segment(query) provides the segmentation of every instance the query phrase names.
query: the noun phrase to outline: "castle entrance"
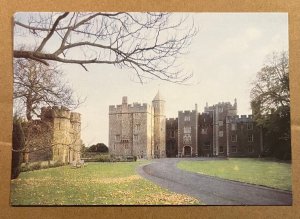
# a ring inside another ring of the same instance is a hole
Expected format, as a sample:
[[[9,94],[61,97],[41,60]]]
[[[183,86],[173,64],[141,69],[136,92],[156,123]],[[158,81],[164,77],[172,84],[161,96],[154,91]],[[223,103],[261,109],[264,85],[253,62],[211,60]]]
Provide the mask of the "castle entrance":
[[[190,157],[191,155],[191,147],[189,146],[185,146],[184,149],[184,156],[186,156]]]

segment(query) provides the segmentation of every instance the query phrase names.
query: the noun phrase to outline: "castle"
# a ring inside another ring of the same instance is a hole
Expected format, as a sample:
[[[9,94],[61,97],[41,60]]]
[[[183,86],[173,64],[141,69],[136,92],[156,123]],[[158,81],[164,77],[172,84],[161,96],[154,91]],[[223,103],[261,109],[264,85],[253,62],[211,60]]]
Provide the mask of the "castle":
[[[143,104],[136,103],[130,104],[127,103],[127,97],[123,97],[121,105],[114,106],[114,105],[109,106],[109,146],[110,154],[118,156],[130,156],[134,155],[140,158],[151,158],[166,157],[166,129],[165,102],[162,98],[159,92],[154,98],[151,105],[145,103]]]
[[[24,162],[32,162],[49,160],[58,161],[65,163],[69,163],[80,160],[80,151],[82,143],[81,138],[81,114],[74,112],[70,112],[70,110],[64,107],[58,107],[55,106],[51,107],[42,107],[41,112],[40,119],[34,120],[25,124],[24,123],[25,136],[27,136],[28,141],[26,150],[24,154]]]
[[[252,115],[247,115],[237,116],[237,100],[235,99],[233,105],[229,102],[223,102],[211,106],[205,105],[204,112],[199,113],[196,104],[194,110],[190,111],[178,111],[178,118],[170,118],[166,119],[165,112],[165,101],[158,92],[152,102],[152,105],[146,104],[133,103],[132,105],[127,103],[127,97],[123,97],[122,105],[113,106],[109,106],[109,150],[112,155],[123,156],[136,156],[141,158],[186,157],[206,156],[247,157],[256,157],[260,155],[263,150],[263,140],[262,129],[253,120]]]

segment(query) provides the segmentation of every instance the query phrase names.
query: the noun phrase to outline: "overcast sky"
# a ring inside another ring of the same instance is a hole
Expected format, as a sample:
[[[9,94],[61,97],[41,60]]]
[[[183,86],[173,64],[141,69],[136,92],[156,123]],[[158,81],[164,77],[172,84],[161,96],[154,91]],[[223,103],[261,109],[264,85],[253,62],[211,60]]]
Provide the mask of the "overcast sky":
[[[193,74],[188,86],[169,83],[164,81],[155,80],[142,85],[133,81],[134,71],[119,69],[109,65],[88,65],[89,73],[77,65],[62,65],[66,78],[71,84],[77,95],[87,98],[86,102],[75,111],[82,113],[82,139],[86,146],[101,142],[108,144],[108,106],[120,104],[123,96],[127,96],[129,103],[135,102],[150,103],[159,89],[166,102],[166,117],[176,117],[179,110],[192,110],[198,103],[198,110],[202,113],[206,102],[211,105],[224,101],[233,103],[235,97],[237,98],[238,108],[238,114],[251,114],[250,103],[250,97],[251,83],[268,55],[274,51],[288,50],[288,13],[190,13],[199,29],[198,34],[194,39],[190,48],[190,53],[184,56],[183,61],[185,69]]]

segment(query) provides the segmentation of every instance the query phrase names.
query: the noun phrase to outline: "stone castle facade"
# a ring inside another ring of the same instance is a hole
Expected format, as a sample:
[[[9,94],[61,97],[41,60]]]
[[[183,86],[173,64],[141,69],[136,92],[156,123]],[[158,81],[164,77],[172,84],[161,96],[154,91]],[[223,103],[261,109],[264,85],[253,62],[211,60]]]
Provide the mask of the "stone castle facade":
[[[82,143],[81,138],[81,116],[79,113],[73,112],[64,107],[55,107],[42,107],[41,112],[40,119],[32,121],[33,125],[30,126],[35,127],[37,131],[33,130],[34,132],[30,139],[33,142],[27,146],[30,147],[29,150],[33,151],[29,153],[25,153],[25,162],[32,162],[50,160],[55,161],[59,161],[63,163],[69,163],[80,160],[80,152]],[[27,127],[27,135],[30,133]]]
[[[209,106],[206,104],[202,113],[198,113],[197,106],[191,111],[179,111],[177,119],[168,119],[166,123],[166,138],[167,146],[172,152],[168,153],[169,157],[177,157],[214,156],[237,157],[257,157],[263,152],[263,139],[262,130],[253,120],[252,115],[245,115],[237,116],[237,102],[235,98],[233,105],[229,102],[224,102]],[[178,128],[174,130],[174,121],[178,120]],[[178,132],[177,136],[173,134],[177,132]],[[174,144],[171,142],[179,142]]]
[[[262,129],[253,120],[252,115],[247,115],[237,116],[237,102],[235,98],[233,105],[229,102],[223,102],[210,106],[206,105],[203,112],[199,114],[197,105],[195,105],[195,109],[191,111],[178,111],[178,118],[170,118],[166,119],[165,112],[165,102],[158,91],[152,102],[152,105],[135,103],[131,104],[127,104],[127,97],[123,97],[122,105],[113,106],[109,106],[109,150],[112,155],[123,156],[134,156],[148,158],[171,157],[182,157],[211,156],[242,157],[240,156],[252,157],[256,157],[260,155],[263,149],[263,140]]]
[[[154,98],[151,105],[146,103],[142,104],[137,103],[129,104],[127,102],[127,97],[123,97],[121,105],[114,106],[114,105],[109,106],[109,146],[110,154],[117,156],[136,156],[140,158],[151,158],[166,157],[166,129],[165,102],[158,91],[158,93]]]

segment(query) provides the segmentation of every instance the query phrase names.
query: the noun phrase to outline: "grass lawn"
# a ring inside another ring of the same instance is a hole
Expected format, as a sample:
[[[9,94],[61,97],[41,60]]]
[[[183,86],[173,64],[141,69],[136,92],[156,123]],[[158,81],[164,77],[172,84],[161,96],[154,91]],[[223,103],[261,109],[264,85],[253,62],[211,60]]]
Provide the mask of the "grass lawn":
[[[182,161],[178,163],[178,168],[189,171],[218,177],[228,179],[271,187],[280,189],[285,190],[291,190],[291,164],[285,163],[281,163],[273,161],[269,161],[262,159],[240,158],[231,158],[227,160],[196,161]]]
[[[69,166],[25,172],[21,173],[19,177],[11,182],[11,204],[14,205],[125,205],[136,205],[143,204],[141,205],[173,204],[177,205],[184,204],[188,205],[193,204],[201,204],[195,199],[189,196],[174,193],[160,187],[144,179],[138,175],[135,170],[138,165],[145,164],[145,161],[140,161],[136,162],[104,163],[88,163],[87,167],[74,169]]]

